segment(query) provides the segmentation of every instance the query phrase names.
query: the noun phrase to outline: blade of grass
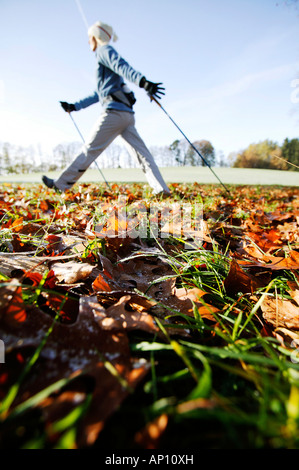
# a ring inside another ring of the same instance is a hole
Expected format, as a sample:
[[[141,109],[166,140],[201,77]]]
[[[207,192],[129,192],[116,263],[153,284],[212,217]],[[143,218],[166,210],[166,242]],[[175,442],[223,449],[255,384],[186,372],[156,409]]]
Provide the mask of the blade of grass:
[[[164,334],[168,340],[173,350],[182,360],[186,366],[189,370],[191,375],[196,382],[199,382],[200,378],[200,374],[199,373],[195,368],[190,360],[183,347],[176,341],[170,338],[166,330],[158,318],[155,318],[156,321],[161,330]]]
[[[243,331],[256,313],[260,307],[268,293],[268,292],[272,286],[275,281],[275,279],[273,279],[268,285],[266,288],[265,292],[262,295],[258,301],[252,309],[242,327],[240,328],[239,333],[239,337]]]

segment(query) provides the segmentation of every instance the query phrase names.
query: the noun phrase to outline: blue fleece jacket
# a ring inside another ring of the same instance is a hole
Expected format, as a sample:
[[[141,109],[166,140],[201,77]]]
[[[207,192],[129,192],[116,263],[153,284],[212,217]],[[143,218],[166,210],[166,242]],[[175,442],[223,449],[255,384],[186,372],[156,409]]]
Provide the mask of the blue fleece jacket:
[[[97,87],[95,92],[91,95],[79,101],[74,103],[76,111],[87,107],[99,101],[104,109],[113,109],[123,111],[134,112],[131,108],[120,102],[114,101],[110,98],[111,94],[121,90],[121,86],[124,84],[124,80],[128,80],[138,86],[143,75],[131,67],[118,53],[111,45],[105,45],[101,46],[98,46],[95,52],[97,63],[96,73]]]

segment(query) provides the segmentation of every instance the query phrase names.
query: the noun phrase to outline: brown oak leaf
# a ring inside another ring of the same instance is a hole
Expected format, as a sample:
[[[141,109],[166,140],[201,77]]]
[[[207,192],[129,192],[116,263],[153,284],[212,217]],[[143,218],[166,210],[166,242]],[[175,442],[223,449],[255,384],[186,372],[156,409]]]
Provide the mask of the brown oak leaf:
[[[16,326],[10,322],[1,321],[0,328],[0,336],[6,346],[6,363],[1,365],[1,393],[2,397],[11,387],[29,358],[41,343],[48,331],[53,328],[47,339],[36,362],[21,384],[18,395],[12,405],[12,409],[47,387],[63,378],[72,378],[77,377],[78,390],[73,382],[51,395],[46,399],[41,401],[38,406],[49,426],[57,419],[63,418],[70,410],[78,407],[77,399],[82,391],[82,383],[90,382],[89,393],[92,393],[92,399],[78,430],[76,445],[80,447],[89,445],[94,442],[109,416],[116,410],[124,399],[145,375],[148,371],[148,365],[146,361],[140,361],[131,357],[126,331],[117,329],[109,331],[103,329],[95,316],[90,314],[89,310],[81,308],[75,324],[67,325],[57,322],[53,323],[53,318],[33,306],[26,309],[26,318],[21,325]],[[72,392],[63,396],[68,390]],[[63,400],[66,395],[68,399]]]
[[[229,272],[224,282],[224,284],[226,291],[229,295],[236,295],[239,293],[252,293],[256,291],[256,290],[264,285],[263,281],[252,275],[246,272],[241,268],[236,260],[232,260]]]
[[[263,313],[263,317],[267,323],[270,323],[273,327],[277,328],[284,327],[290,330],[299,330],[299,306],[292,302],[293,301],[277,298],[267,298],[262,302],[261,308]]]

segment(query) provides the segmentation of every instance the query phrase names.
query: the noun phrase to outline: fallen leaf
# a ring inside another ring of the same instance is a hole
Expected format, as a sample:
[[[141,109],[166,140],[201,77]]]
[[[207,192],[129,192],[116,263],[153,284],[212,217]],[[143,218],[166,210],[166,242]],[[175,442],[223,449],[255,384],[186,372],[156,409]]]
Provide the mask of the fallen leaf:
[[[100,291],[108,292],[112,290],[111,289],[109,285],[104,279],[103,275],[99,274],[95,280],[92,284],[92,286],[95,292]]]
[[[14,253],[19,253],[31,251],[32,252],[36,251],[36,247],[29,242],[21,239],[18,233],[13,233],[12,236],[11,244]]]
[[[290,347],[290,346],[294,348],[298,346],[299,344],[299,332],[293,331],[287,328],[282,327],[278,327],[271,331],[271,334],[265,335],[268,336],[274,336],[280,343],[283,347],[291,348]]]
[[[299,307],[299,285],[297,282],[293,281],[289,281],[288,284],[288,285],[290,289],[289,293],[292,298],[296,303]]]
[[[51,267],[55,275],[60,282],[64,282],[67,284],[73,284],[81,280],[85,280],[91,273],[94,267],[87,263],[80,263],[72,261],[64,263],[57,262],[52,264]]]
[[[45,270],[49,269],[45,265],[40,263],[40,260],[38,260],[34,257],[27,256],[22,254],[0,254],[0,272],[10,277],[12,272],[19,269],[23,271],[29,271],[33,270],[42,274]]]
[[[20,232],[22,230],[23,226],[23,217],[20,217],[16,219],[11,225],[12,230],[15,232]]]
[[[140,430],[135,436],[135,441],[138,445],[144,449],[155,449],[159,448],[159,443],[164,432],[166,431],[169,419],[167,414],[163,414],[158,417],[146,425],[144,429]]]
[[[283,257],[279,256],[267,255],[260,253],[259,257],[260,261],[255,260],[249,261],[251,260],[238,260],[238,263],[243,265],[261,267],[268,269],[275,270],[285,270],[283,269],[291,270],[295,270],[299,269],[299,252],[295,251],[296,250],[291,250],[288,255]],[[252,250],[247,247],[248,254],[252,254]],[[254,255],[255,258],[258,258],[258,255]],[[254,252],[257,253],[257,251]]]
[[[286,269],[295,270],[299,269],[299,252],[293,250],[289,252],[288,256],[284,257],[272,257],[271,259],[271,263],[266,264],[265,267],[269,268],[273,270],[279,270]]]
[[[189,289],[185,288],[175,288],[176,278],[171,278],[154,286],[151,296],[159,304],[157,308],[153,308],[154,313],[155,312],[162,309],[165,315],[171,315],[179,313],[193,317],[194,315],[194,306],[196,306],[201,317],[209,320],[215,322],[215,317],[212,315],[220,309],[205,302],[204,297],[208,293],[197,288],[193,288]]]
[[[26,312],[23,300],[22,294],[22,290],[21,286],[17,280],[13,279],[0,289],[0,318],[3,323],[18,326],[26,320]]]
[[[261,308],[263,313],[263,317],[267,323],[270,323],[274,328],[278,328],[282,327],[287,328],[291,330],[299,330],[299,307],[291,301],[278,298],[267,298],[261,303]]]
[[[246,272],[241,268],[236,260],[232,260],[229,272],[224,282],[224,284],[226,291],[229,295],[238,295],[238,293],[253,293],[260,287],[264,286],[264,282],[256,277]]]
[[[113,291],[115,290],[134,293],[136,289],[141,292],[151,294],[151,285],[164,276],[173,275],[174,273],[172,267],[158,258],[141,256],[139,258],[136,254],[134,258],[125,261],[121,260],[115,265],[106,257],[102,255],[99,256],[103,269],[98,277],[94,282],[93,288],[97,291]]]
[[[97,319],[102,329],[107,330],[128,330],[139,329],[151,333],[155,333],[159,332],[159,329],[155,323],[152,316],[145,312],[131,311],[127,310],[126,306],[131,301],[131,296],[127,295],[120,298],[118,302],[106,309],[101,306],[97,301],[97,297],[85,298],[84,297],[80,299],[80,305],[85,306],[82,308],[88,308],[92,309],[93,314]]]
[[[216,398],[206,399],[208,398],[197,398],[187,401],[186,401],[177,405],[176,410],[179,414],[190,413],[191,413],[195,410],[199,409],[210,410],[215,408],[220,405]]]
[[[16,406],[62,378],[78,377],[78,394],[80,394],[82,384],[88,379],[90,383],[89,391],[92,395],[92,401],[78,429],[76,442],[78,447],[86,447],[94,442],[103,428],[108,417],[114,412],[129,393],[139,382],[149,370],[149,366],[146,361],[138,360],[131,357],[128,340],[126,333],[118,330],[108,331],[102,328],[94,315],[90,315],[90,310],[86,311],[81,307],[76,323],[69,325],[57,323],[53,324],[53,319],[39,309],[32,307],[27,309],[27,315],[25,321],[17,329],[14,324],[2,322],[0,326],[0,335],[6,346],[6,361],[1,370],[6,378],[2,388],[2,394],[8,391],[14,380],[16,371],[14,364],[16,355],[27,357],[28,347],[32,352],[38,347],[51,326],[53,329],[47,340],[33,369],[26,377],[21,385],[18,395],[13,404],[12,409]],[[60,392],[58,391],[38,405],[48,426],[57,419],[57,408]],[[71,403],[66,400],[65,406],[59,406],[59,419],[63,418],[70,409],[75,409],[78,405],[76,397],[79,396],[75,392]],[[70,384],[70,389],[74,390],[74,385]],[[63,393],[69,388],[66,384]]]

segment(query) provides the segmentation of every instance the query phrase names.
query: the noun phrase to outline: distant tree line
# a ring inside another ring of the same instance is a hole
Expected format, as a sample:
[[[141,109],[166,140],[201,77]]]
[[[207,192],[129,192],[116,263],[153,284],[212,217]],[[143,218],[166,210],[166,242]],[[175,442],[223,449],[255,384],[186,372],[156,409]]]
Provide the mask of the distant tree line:
[[[294,171],[299,171],[299,139],[290,139],[286,138],[281,146],[270,140],[265,140],[256,144],[251,144],[245,149],[236,153],[230,154],[229,158],[231,166],[239,168],[253,168],[274,169]]]
[[[58,171],[66,167],[74,158],[81,148],[82,144],[78,142],[62,143],[53,148],[52,152],[48,153],[43,152],[40,146],[32,146],[24,147],[15,145],[5,142],[0,143],[0,174],[23,173],[54,171]],[[186,165],[197,166],[204,165],[202,158],[198,155],[194,148],[198,149],[204,159],[211,165],[217,164],[221,166],[225,165],[224,157],[221,152],[217,158],[214,148],[211,143],[205,140],[197,141],[193,143],[194,149],[189,143],[184,140],[176,140],[169,146],[156,146],[149,148],[159,166],[165,167],[170,166],[182,166]],[[138,164],[126,148],[113,142],[99,157],[100,163],[102,168],[129,168],[138,166]]]
[[[221,167],[258,168],[298,171],[299,163],[299,139],[290,139],[286,138],[281,146],[271,140],[267,140],[254,144],[250,144],[246,149],[232,153],[227,158],[221,151],[216,153],[212,144],[207,140],[194,141],[191,146],[185,139],[174,141],[170,146],[159,146],[149,147],[159,167],[176,166],[204,166],[206,163],[211,166]],[[21,173],[59,171],[66,167],[74,158],[83,145],[79,142],[61,143],[52,149],[51,153],[43,152],[40,146],[33,146],[23,147],[0,141],[0,174],[5,175],[13,173]],[[113,142],[99,158],[102,168],[129,168],[139,166],[133,156],[123,147]]]

